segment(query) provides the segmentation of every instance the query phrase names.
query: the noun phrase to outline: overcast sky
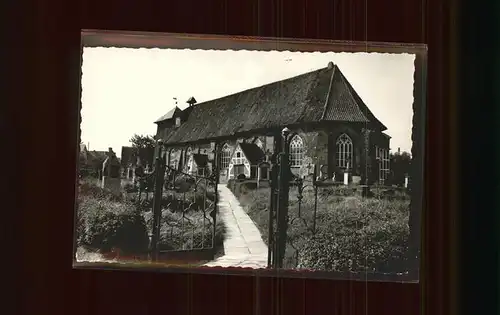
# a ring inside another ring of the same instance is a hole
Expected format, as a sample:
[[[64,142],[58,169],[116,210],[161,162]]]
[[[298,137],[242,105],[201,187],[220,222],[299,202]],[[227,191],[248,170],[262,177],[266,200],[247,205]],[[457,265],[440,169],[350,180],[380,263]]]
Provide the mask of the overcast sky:
[[[175,106],[173,98],[177,98],[179,108],[185,108],[187,99],[193,95],[199,103],[258,86],[328,66],[329,61],[335,62],[363,100],[378,119],[388,127],[387,134],[391,136],[391,150],[411,151],[411,143],[414,61],[415,56],[407,54],[351,53],[315,53],[198,50],[166,49],[89,48],[85,48],[83,53],[82,98],[82,142],[90,145],[90,150],[106,150],[109,146],[120,156],[122,146],[130,146],[129,140],[134,133],[155,135],[156,131],[154,121]]]

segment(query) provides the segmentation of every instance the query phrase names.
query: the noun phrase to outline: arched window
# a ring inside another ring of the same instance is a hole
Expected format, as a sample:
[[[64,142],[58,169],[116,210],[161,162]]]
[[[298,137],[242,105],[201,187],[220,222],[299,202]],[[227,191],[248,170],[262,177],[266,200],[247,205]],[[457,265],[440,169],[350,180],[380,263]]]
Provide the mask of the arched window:
[[[171,167],[175,169],[178,169],[179,165],[179,161],[180,151],[177,149],[172,148],[169,152],[170,166]]]
[[[304,144],[302,138],[297,135],[295,135],[292,139],[290,143],[290,166],[293,167],[301,167],[303,163],[304,157]]]
[[[352,168],[353,152],[353,144],[351,139],[348,135],[344,133],[339,136],[336,142],[336,148],[337,166],[344,169],[348,168]]]
[[[231,156],[231,150],[228,144],[226,142],[223,147],[221,151],[221,155],[220,159],[221,165],[221,169],[226,169],[229,167]]]

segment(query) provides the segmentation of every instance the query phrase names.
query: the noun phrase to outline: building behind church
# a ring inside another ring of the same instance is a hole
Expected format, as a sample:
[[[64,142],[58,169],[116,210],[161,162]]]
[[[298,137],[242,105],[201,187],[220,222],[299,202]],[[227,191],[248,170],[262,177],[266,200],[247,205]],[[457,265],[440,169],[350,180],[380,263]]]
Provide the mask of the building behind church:
[[[176,107],[158,119],[156,138],[162,140],[167,150],[164,157],[170,166],[182,171],[200,175],[210,173],[214,164],[214,150],[217,144],[220,149],[220,183],[237,177],[267,179],[268,175],[266,165],[281,143],[281,132],[286,126],[293,133],[290,142],[290,164],[294,173],[302,178],[311,174],[316,166],[325,178],[343,181],[344,173],[348,173],[349,182],[386,183],[390,172],[389,157],[390,136],[385,133],[386,126],[376,118],[351,85],[338,67],[330,61],[327,67],[216,99],[196,104],[194,97],[188,99],[189,106],[183,110]]]

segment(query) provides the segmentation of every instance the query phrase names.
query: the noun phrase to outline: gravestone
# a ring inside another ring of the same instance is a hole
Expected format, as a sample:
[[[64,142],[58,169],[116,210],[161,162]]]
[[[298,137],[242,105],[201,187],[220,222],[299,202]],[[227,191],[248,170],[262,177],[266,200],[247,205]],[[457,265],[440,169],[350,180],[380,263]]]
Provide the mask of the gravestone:
[[[358,185],[360,184],[362,179],[361,180],[361,176],[352,176],[352,182],[354,185]]]
[[[349,183],[349,163],[348,161],[346,169],[344,170],[344,174],[343,183],[344,185],[348,185]]]
[[[322,179],[327,179],[328,177],[328,165],[321,165],[320,168],[320,173],[319,177]]]
[[[102,188],[110,191],[116,195],[120,195],[121,193],[120,165],[115,153],[113,151],[110,147],[106,159],[103,163],[102,172],[103,175],[102,180]]]

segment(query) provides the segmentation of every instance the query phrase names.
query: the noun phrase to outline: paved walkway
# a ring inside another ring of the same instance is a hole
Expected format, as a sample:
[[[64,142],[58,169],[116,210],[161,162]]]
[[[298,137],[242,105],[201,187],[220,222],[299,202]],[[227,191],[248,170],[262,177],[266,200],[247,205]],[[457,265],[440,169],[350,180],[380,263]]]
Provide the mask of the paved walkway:
[[[219,207],[218,218],[223,221],[226,227],[226,238],[224,242],[224,255],[204,266],[239,267],[262,268],[267,267],[267,262],[268,250],[267,246],[263,241],[260,232],[251,219],[240,205],[238,201],[231,191],[225,185],[221,184],[218,186],[219,196]]]

